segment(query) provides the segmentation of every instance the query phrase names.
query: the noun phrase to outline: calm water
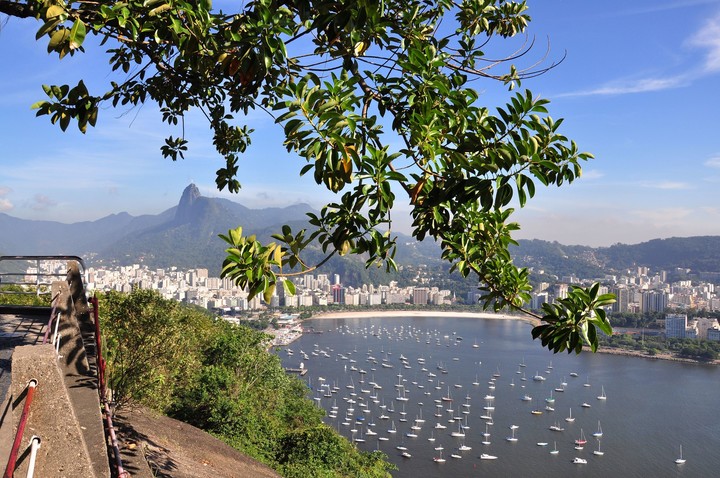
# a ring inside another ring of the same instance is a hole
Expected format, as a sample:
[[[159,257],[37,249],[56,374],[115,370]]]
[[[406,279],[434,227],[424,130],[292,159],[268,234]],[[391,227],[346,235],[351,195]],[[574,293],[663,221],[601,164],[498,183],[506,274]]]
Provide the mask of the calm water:
[[[559,476],[608,477],[720,477],[720,416],[717,411],[720,397],[720,368],[600,354],[552,355],[530,339],[530,325],[518,321],[417,317],[328,320],[310,321],[322,334],[307,335],[290,345],[293,355],[284,350],[279,353],[286,367],[297,367],[302,359],[300,351],[306,352],[307,381],[319,406],[329,411],[337,405],[337,418],[326,416],[325,421],[349,438],[365,438],[357,446],[368,451],[380,448],[398,468],[393,477],[472,476],[555,477]],[[418,423],[417,438],[405,437],[420,414],[425,423]],[[574,442],[582,431],[588,440],[583,450],[576,450]],[[493,425],[487,425],[490,445],[481,444],[488,420],[480,416],[491,414]],[[598,420],[603,432],[599,445],[604,455],[596,456]],[[441,455],[435,448],[442,445],[445,463],[435,463],[432,458]],[[464,438],[450,436],[467,422]],[[402,458],[397,446],[405,446],[412,457]],[[685,465],[675,465],[682,444]],[[515,443],[505,440],[512,435],[511,425],[517,425]],[[497,460],[480,460],[481,453],[497,456]],[[588,464],[572,464],[573,457],[585,458]],[[398,431],[394,435],[387,432],[393,421]],[[408,401],[396,400],[403,388]],[[553,431],[548,428],[557,423],[564,431]],[[536,374],[546,377],[546,381],[533,381]],[[598,400],[603,387],[608,400]],[[376,436],[367,435],[368,423],[375,432]],[[403,365],[399,355],[405,355],[409,368]],[[533,408],[544,411],[542,415],[532,415]],[[407,422],[400,422],[404,405]],[[453,416],[462,417],[462,421],[448,422]],[[463,443],[472,450],[457,451]],[[394,367],[382,368],[383,359]],[[454,401],[441,401],[449,393]],[[495,400],[484,400],[485,395],[493,395]],[[572,413],[574,423],[564,420]],[[434,428],[438,422],[447,428]],[[559,454],[549,453],[556,446]],[[453,452],[462,458],[450,458]],[[527,394],[532,400],[521,400]],[[382,388],[373,388],[372,381]]]

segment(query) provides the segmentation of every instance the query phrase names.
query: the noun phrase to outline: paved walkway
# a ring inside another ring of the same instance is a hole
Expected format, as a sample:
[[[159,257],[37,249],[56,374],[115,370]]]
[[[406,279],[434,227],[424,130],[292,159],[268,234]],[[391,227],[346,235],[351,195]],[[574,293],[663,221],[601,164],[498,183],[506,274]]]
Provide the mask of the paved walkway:
[[[49,319],[49,311],[47,315],[14,314],[0,313],[0,397],[4,397],[9,387],[11,378],[11,360],[13,351],[16,346],[24,345],[41,344],[43,339],[45,327]]]

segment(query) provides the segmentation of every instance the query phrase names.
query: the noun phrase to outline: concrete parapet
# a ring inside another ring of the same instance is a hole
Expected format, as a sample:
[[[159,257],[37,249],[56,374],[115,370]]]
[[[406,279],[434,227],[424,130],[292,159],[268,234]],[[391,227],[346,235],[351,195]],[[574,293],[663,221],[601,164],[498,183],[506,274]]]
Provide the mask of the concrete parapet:
[[[27,382],[34,378],[38,383],[19,451],[16,472],[17,476],[26,476],[29,461],[28,446],[33,435],[40,437],[42,441],[37,457],[35,468],[35,477],[89,477],[96,476],[76,417],[64,381],[63,374],[58,365],[54,349],[51,345],[16,346],[12,360],[12,407],[16,431],[25,400]]]

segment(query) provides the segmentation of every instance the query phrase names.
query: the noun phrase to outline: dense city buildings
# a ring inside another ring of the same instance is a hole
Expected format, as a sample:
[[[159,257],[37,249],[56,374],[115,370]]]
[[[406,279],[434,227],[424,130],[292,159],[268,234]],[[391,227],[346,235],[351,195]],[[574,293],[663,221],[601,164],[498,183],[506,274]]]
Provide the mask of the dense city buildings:
[[[269,303],[265,303],[259,295],[249,300],[247,292],[236,286],[229,280],[211,276],[208,270],[200,268],[184,271],[174,267],[163,269],[151,269],[138,264],[114,268],[89,267],[86,272],[87,290],[100,292],[112,290],[128,292],[135,288],[154,289],[164,297],[206,308],[229,320],[237,320],[236,316],[249,312],[281,308],[297,308],[320,306],[367,307],[400,305],[409,304],[423,306],[453,305],[457,302],[452,291],[433,286],[430,278],[421,276],[416,285],[400,286],[394,281],[384,284],[343,284],[339,274],[306,274],[294,280],[296,294],[290,294],[279,284]],[[668,338],[696,338],[704,340],[720,340],[720,327],[716,318],[698,317],[689,320],[687,314],[666,312],[699,311],[714,312],[720,310],[720,297],[716,296],[714,284],[686,280],[668,283],[665,271],[653,272],[643,266],[623,274],[607,275],[601,278],[585,279],[572,276],[560,277],[547,276],[543,271],[537,271],[544,277],[553,279],[537,283],[526,307],[538,311],[542,304],[566,297],[571,287],[598,282],[602,283],[600,293],[615,293],[617,301],[608,312],[624,313],[651,314],[661,317],[656,324]],[[463,298],[465,304],[476,304],[481,295],[479,291],[472,291]],[[59,272],[63,265],[57,265],[58,270],[44,272]],[[27,271],[28,275],[36,273],[32,268]]]

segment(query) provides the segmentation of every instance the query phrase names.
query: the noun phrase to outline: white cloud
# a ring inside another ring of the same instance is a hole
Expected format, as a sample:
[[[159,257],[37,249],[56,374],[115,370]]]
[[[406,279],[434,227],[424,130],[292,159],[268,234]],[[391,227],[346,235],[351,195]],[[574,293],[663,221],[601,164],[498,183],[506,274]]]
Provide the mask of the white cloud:
[[[11,188],[3,186],[0,186],[0,197],[4,196],[10,193],[12,190]]]
[[[38,211],[45,211],[56,206],[57,202],[45,195],[41,194],[36,194],[34,197],[30,206],[33,210]]]
[[[634,80],[619,81],[610,83],[593,89],[557,94],[556,97],[605,96],[609,96],[653,92],[682,87],[689,84],[685,75],[666,78],[645,78]]]
[[[709,18],[696,34],[689,40],[689,44],[695,46],[707,49],[704,65],[704,70],[710,73],[720,71],[720,14],[717,14],[715,17]]]
[[[673,181],[659,181],[657,182],[647,182],[642,184],[643,187],[655,189],[670,190],[679,190],[690,189],[691,187],[688,183]]]
[[[10,200],[6,199],[0,199],[0,212],[6,212],[11,210],[15,207],[14,206]]]
[[[719,168],[720,170],[720,155],[712,157],[704,162],[704,165],[711,168]]]
[[[672,208],[663,208],[641,209],[628,211],[627,214],[636,217],[641,218],[644,222],[648,222],[656,226],[675,225],[680,221],[688,218],[693,214],[693,210],[689,208],[677,207]]]
[[[581,179],[586,180],[593,180],[602,178],[606,175],[604,173],[598,170],[594,169],[594,170],[587,171],[583,170],[582,174]]]

